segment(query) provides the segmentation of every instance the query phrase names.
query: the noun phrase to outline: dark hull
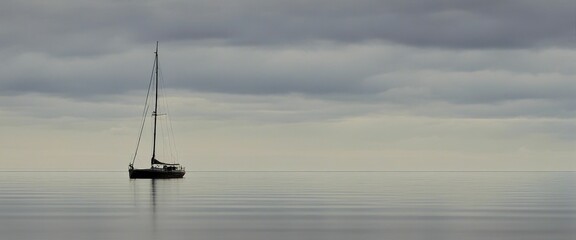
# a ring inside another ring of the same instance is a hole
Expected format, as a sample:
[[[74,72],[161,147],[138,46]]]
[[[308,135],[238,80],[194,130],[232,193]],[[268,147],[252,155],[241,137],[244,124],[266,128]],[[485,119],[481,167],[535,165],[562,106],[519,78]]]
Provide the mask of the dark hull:
[[[129,177],[132,179],[164,179],[177,178],[181,178],[185,175],[185,171],[183,170],[172,170],[168,171],[163,169],[129,169]]]

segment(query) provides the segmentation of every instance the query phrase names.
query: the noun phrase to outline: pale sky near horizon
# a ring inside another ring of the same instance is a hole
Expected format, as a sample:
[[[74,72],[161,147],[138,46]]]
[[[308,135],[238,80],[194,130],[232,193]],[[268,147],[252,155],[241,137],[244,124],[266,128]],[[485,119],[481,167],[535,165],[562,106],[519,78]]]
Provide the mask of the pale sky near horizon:
[[[143,103],[153,61],[155,41],[160,41],[160,57],[180,161],[189,170],[563,170],[576,170],[576,2],[569,0],[429,0],[425,1],[381,0],[342,1],[338,0],[225,0],[111,1],[65,0],[23,1],[9,0],[0,2],[0,136],[1,170],[125,170],[134,151]],[[148,159],[139,159],[136,165],[145,166]]]

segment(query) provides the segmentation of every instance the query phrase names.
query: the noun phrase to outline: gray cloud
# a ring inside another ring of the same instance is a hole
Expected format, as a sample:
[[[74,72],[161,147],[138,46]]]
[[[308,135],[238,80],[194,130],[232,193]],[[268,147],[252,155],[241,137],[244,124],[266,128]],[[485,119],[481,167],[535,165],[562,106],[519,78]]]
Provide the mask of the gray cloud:
[[[576,113],[573,95],[576,87],[572,80],[576,75],[573,68],[568,63],[576,60],[569,51],[549,50],[528,53],[519,50],[465,51],[424,50],[407,47],[372,45],[359,46],[288,49],[257,49],[250,47],[218,47],[210,48],[171,46],[162,47],[161,64],[168,88],[184,90],[200,95],[210,93],[206,99],[225,105],[231,104],[227,112],[205,112],[208,116],[232,118],[237,114],[240,119],[249,114],[270,120],[287,121],[331,119],[376,113],[395,113],[428,116],[472,117],[476,118],[491,117],[573,117]],[[73,58],[53,58],[43,55],[26,55],[1,68],[4,78],[0,83],[1,93],[16,95],[35,92],[88,102],[104,101],[145,89],[151,69],[153,53],[148,49],[116,55],[107,55],[81,59]],[[253,97],[255,101],[273,102],[267,105],[236,104]],[[287,96],[282,105],[270,99]],[[294,100],[291,112],[280,110]],[[224,98],[214,96],[230,96]]]
[[[343,1],[339,0],[291,1],[234,0],[218,1],[124,1],[61,1],[55,2],[3,1],[0,6],[0,20],[5,23],[0,31],[2,38],[1,51],[32,51],[63,55],[85,55],[118,52],[133,47],[134,43],[147,44],[156,40],[234,45],[269,46],[281,45],[292,46],[318,41],[326,41],[345,44],[381,41],[419,47],[436,47],[452,49],[487,48],[513,48],[574,46],[574,31],[573,2],[568,0],[536,1],[518,0],[496,1],[475,1],[434,0],[426,1],[377,0]]]
[[[267,45],[287,45],[300,44],[311,41],[330,41],[338,43],[355,43],[369,41],[382,41],[421,47],[464,48],[518,48],[548,46],[574,46],[574,33],[573,2],[564,0],[548,1],[457,1],[447,0],[425,1],[376,0],[346,1],[323,0],[307,1],[269,1],[250,0],[241,2],[235,1],[221,1],[217,3],[203,1],[186,4],[178,2],[158,6],[158,13],[148,15],[146,23],[153,27],[151,31],[140,30],[137,34],[147,39],[151,34],[166,36],[165,39],[190,40],[218,40],[228,44]]]
[[[83,101],[100,101],[104,98],[144,90],[152,61],[153,42],[161,40],[162,67],[169,87],[197,93],[249,96],[300,96],[334,104],[351,105],[349,110],[340,109],[327,115],[338,116],[338,111],[351,115],[382,111],[377,107],[386,105],[385,110],[404,109],[412,114],[432,115],[436,114],[472,116],[532,116],[565,117],[574,115],[572,92],[576,87],[571,83],[576,73],[571,64],[576,60],[573,56],[574,21],[571,1],[463,1],[441,0],[425,1],[375,0],[345,1],[324,0],[306,1],[264,1],[254,0],[232,1],[125,1],[63,1],[53,2],[5,1],[0,4],[1,35],[0,52],[7,57],[0,60],[0,92],[4,95],[39,93]]]

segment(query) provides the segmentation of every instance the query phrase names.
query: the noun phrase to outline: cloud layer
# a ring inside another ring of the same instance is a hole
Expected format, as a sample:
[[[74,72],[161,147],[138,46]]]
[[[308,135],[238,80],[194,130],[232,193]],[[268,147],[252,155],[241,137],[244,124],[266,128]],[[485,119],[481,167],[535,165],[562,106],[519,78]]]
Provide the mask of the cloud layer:
[[[163,42],[172,41],[218,43],[230,45],[271,46],[283,45],[290,46],[305,44],[316,41],[325,41],[344,44],[364,43],[371,41],[389,42],[417,47],[437,47],[450,49],[523,48],[559,46],[574,46],[574,32],[573,3],[567,0],[537,1],[528,0],[486,1],[475,1],[431,0],[427,1],[375,0],[343,1],[325,0],[303,1],[264,1],[260,0],[188,1],[173,0],[160,2],[127,0],[119,1],[22,1],[11,1],[2,2],[1,20],[6,23],[0,33],[3,37],[2,50],[47,52],[62,55],[77,55],[98,54],[122,51],[135,43],[147,45],[157,39]]]
[[[318,170],[336,161],[342,169],[386,169],[392,165],[400,169],[446,167],[509,169],[519,166],[517,158],[525,158],[530,169],[549,166],[553,169],[570,167],[576,126],[571,123],[576,114],[576,67],[574,2],[566,0],[538,1],[525,0],[489,1],[431,0],[427,1],[379,0],[342,1],[338,0],[290,1],[234,0],[212,1],[135,1],[74,1],[70,0],[24,1],[9,0],[0,3],[0,55],[0,108],[2,131],[13,136],[2,140],[12,158],[21,160],[15,149],[43,149],[67,164],[74,158],[41,143],[58,135],[79,149],[75,154],[108,158],[90,147],[83,146],[78,139],[91,137],[94,143],[113,138],[119,139],[110,147],[119,153],[132,146],[126,142],[134,131],[130,126],[139,114],[152,65],[154,44],[160,40],[161,65],[172,108],[182,130],[185,146],[202,146],[189,157],[217,158],[194,163],[209,169],[230,165],[230,159],[237,155],[238,167],[258,165],[263,169],[304,169],[309,165]],[[220,143],[231,150],[229,154],[217,153]],[[33,129],[39,133],[16,134],[23,129]],[[346,161],[358,155],[357,164]],[[39,141],[26,142],[31,137]]]

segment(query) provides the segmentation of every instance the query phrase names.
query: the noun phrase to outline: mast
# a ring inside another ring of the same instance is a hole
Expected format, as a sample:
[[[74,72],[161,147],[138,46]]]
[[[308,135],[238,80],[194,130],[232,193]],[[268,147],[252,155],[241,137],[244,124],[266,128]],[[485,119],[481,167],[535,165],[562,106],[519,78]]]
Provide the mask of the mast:
[[[155,160],[156,146],[157,126],[157,120],[158,112],[157,114],[158,106],[158,70],[159,66],[158,49],[158,42],[157,40],[155,55],[155,102],[153,114],[154,118],[153,142],[153,150],[151,162],[151,166],[153,165],[156,159]]]

